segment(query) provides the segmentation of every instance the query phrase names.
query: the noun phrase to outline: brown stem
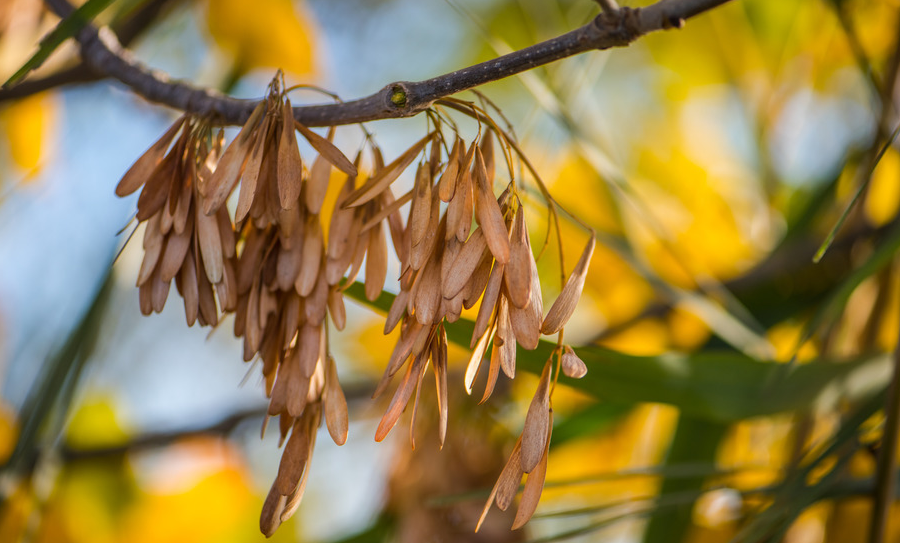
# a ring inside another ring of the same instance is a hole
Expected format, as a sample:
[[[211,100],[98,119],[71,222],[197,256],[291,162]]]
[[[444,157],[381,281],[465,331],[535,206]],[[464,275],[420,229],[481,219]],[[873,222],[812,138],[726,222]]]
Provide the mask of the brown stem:
[[[348,102],[294,108],[295,119],[308,126],[329,126],[358,123],[373,120],[414,116],[428,108],[435,100],[587,51],[623,46],[651,31],[681,27],[684,20],[725,3],[730,0],[661,0],[656,3],[641,9],[622,8],[602,13],[589,23],[573,31],[498,58],[424,81],[391,83],[372,95]],[[256,102],[249,100],[239,100],[208,89],[197,88],[187,83],[170,80],[165,74],[151,70],[137,61],[119,43],[111,32],[88,25],[77,34],[83,60],[94,70],[123,82],[144,98],[187,112],[208,116],[223,124],[241,125],[249,116]],[[45,0],[59,16],[67,16],[73,9],[68,0]]]
[[[43,77],[26,80],[10,88],[0,88],[0,102],[18,99],[22,98],[61,86],[70,84],[94,82],[102,79],[107,76],[91,70],[83,60],[79,60],[77,64],[62,69],[56,72]],[[168,4],[173,3],[173,0],[150,0],[133,13],[121,21],[116,23],[112,27],[120,43],[127,46],[143,33],[160,15]]]

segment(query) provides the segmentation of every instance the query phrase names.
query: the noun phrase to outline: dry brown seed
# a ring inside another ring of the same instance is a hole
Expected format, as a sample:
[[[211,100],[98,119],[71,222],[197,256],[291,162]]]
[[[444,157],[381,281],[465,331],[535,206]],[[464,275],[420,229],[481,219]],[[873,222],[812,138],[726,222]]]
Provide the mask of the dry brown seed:
[[[413,351],[413,346],[416,340],[423,330],[424,326],[414,319],[410,319],[401,331],[400,337],[391,355],[386,368],[386,375],[393,376],[400,368]]]
[[[197,319],[199,308],[199,298],[195,264],[192,251],[189,251],[185,258],[184,264],[181,268],[180,273],[181,292],[184,300],[185,313],[188,326],[192,326]]]
[[[471,279],[462,290],[464,296],[463,300],[463,304],[466,309],[471,309],[480,298],[488,282],[493,262],[493,255],[488,251],[483,254],[482,259],[473,273]]]
[[[487,382],[486,384],[484,394],[478,404],[482,404],[489,399],[495,387],[500,371],[500,351],[502,347],[502,340],[495,335],[492,345]]]
[[[173,213],[173,228],[176,233],[180,234],[187,228],[188,219],[194,203],[194,197],[193,199],[195,181],[197,178],[195,165],[192,157],[187,165],[189,170],[186,174],[185,178],[181,184],[181,192],[177,197],[176,207]]]
[[[489,130],[481,142],[480,150],[484,160],[486,177],[488,182],[488,186],[493,186],[493,183],[495,175],[495,165],[493,141],[494,132]]]
[[[406,168],[410,165],[426,144],[434,138],[435,134],[433,131],[417,142],[399,157],[379,171],[351,194],[344,204],[345,207],[353,207],[361,205],[371,200],[380,194],[394,182]]]
[[[275,487],[280,494],[289,495],[298,485],[309,455],[309,436],[304,428],[297,422],[294,426],[284,450],[275,480]]]
[[[484,332],[491,321],[495,306],[497,305],[502,284],[502,278],[505,266],[499,263],[495,263],[489,277],[484,296],[475,321],[473,337],[470,344],[470,348],[474,347],[477,340]]]
[[[252,285],[249,292],[245,330],[245,339],[249,348],[253,352],[258,351],[261,339],[262,331],[260,324],[259,304],[260,290],[259,279],[253,281]]]
[[[446,224],[445,217],[440,217],[440,200],[435,193],[432,199],[432,205],[430,221],[424,238],[420,244],[411,248],[409,265],[414,269],[419,269],[435,251],[441,250],[437,246],[437,239],[443,239]],[[407,228],[407,232],[410,232],[411,228]]]
[[[198,206],[196,216],[197,236],[204,269],[209,281],[214,284],[220,282],[222,278],[223,263],[224,259],[223,255],[222,242],[219,229],[219,222],[216,216],[205,215],[201,211]]]
[[[509,235],[500,209],[491,187],[488,182],[484,161],[480,149],[476,148],[475,161],[473,168],[475,211],[478,221],[484,231],[485,238],[492,253],[497,261],[506,264],[510,259]]]
[[[302,259],[302,243],[295,243],[291,249],[281,246],[277,254],[277,265],[276,284],[280,290],[287,291],[293,287],[300,270]]]
[[[448,362],[446,330],[441,326],[432,344],[431,357],[435,378],[439,416],[439,444],[442,449],[446,436],[448,417],[448,409],[447,366]]]
[[[512,526],[514,530],[522,527],[533,515],[539,502],[545,481],[548,461],[550,439],[552,432],[552,408],[550,411],[550,421],[546,445],[540,461],[536,467],[528,474],[522,495],[514,522]]]
[[[199,301],[199,312],[198,319],[202,325],[207,324],[214,326],[218,323],[218,317],[215,299],[212,286],[209,282],[205,273],[198,267],[197,272],[198,293]]]
[[[283,335],[282,350],[287,351],[289,348],[301,324],[301,307],[302,301],[298,294],[294,291],[290,291],[283,296],[284,306],[282,316]]]
[[[157,226],[159,221],[159,216],[155,215],[150,220],[145,227],[144,244],[144,255],[140,269],[138,274],[136,286],[140,287],[148,282],[154,271],[165,246],[165,237],[159,231]]]
[[[511,234],[510,251],[510,260],[505,272],[504,277],[510,302],[518,308],[525,308],[530,300],[532,280],[531,274],[533,269],[531,262],[534,258],[531,249],[524,217],[524,209],[520,203],[516,213]]]
[[[459,174],[457,184],[457,188],[452,199],[449,202],[446,213],[447,219],[447,230],[445,234],[445,240],[455,236],[462,242],[468,238],[472,220],[473,202],[471,175],[468,170],[462,170]]]
[[[550,385],[550,375],[551,365],[548,360],[543,370],[537,389],[527,412],[522,437],[522,444],[520,462],[521,469],[526,473],[531,473],[538,463],[543,455],[549,435],[550,411],[549,399]]]
[[[421,370],[419,373],[416,381],[415,396],[413,400],[413,407],[410,419],[410,428],[409,432],[411,449],[415,451],[415,433],[414,433],[416,417],[418,410],[418,403],[422,387],[422,383],[426,369],[426,364],[422,364]],[[428,352],[423,352],[420,356],[427,361],[428,356]]]
[[[387,410],[383,416],[376,431],[375,439],[378,443],[384,439],[396,423],[408,403],[414,388],[416,388],[418,382],[418,378],[428,358],[425,354],[421,354],[415,358],[414,363],[408,365],[407,370],[392,399]]]
[[[415,182],[413,190],[414,194],[410,210],[409,226],[411,234],[411,245],[414,247],[420,244],[424,239],[431,221],[432,201],[432,185],[428,167],[424,163],[420,163],[417,170]]]
[[[301,327],[297,343],[299,351],[299,363],[303,376],[308,378],[313,376],[320,354],[320,336],[322,332],[322,326],[319,324],[308,323]]]
[[[561,359],[561,364],[563,372],[567,377],[579,379],[585,376],[587,372],[587,367],[583,361],[574,351],[571,346],[566,345]]]
[[[341,332],[344,329],[346,321],[346,311],[342,292],[338,287],[334,287],[329,290],[328,301],[328,310],[336,329]]]
[[[321,210],[324,201],[326,197],[331,175],[331,165],[322,155],[318,155],[313,162],[305,192],[305,200],[307,209],[312,213],[318,214]],[[333,127],[329,132],[333,132]]]
[[[302,124],[295,120],[294,122],[295,126],[307,140],[316,151],[333,165],[343,172],[352,177],[358,176],[357,167],[331,142],[334,136],[333,129],[329,131],[327,139],[312,131]]]
[[[379,224],[369,232],[368,248],[367,253],[365,275],[365,295],[368,300],[373,301],[377,299],[381,293],[385,283],[387,271],[387,243],[382,225]]]
[[[308,296],[312,291],[315,286],[316,280],[318,276],[323,249],[323,242],[321,228],[318,216],[309,214],[304,229],[305,229],[300,272],[297,277],[295,284],[298,293],[303,297]]]
[[[241,176],[253,140],[250,136],[257,126],[265,111],[266,102],[262,101],[255,108],[237,136],[226,149],[209,179],[205,184],[200,186],[201,194],[205,197],[202,207],[204,213],[210,214],[221,207],[226,200]]]
[[[329,285],[325,279],[324,274],[320,272],[314,288],[312,292],[304,301],[304,311],[307,322],[314,323],[319,323],[324,321],[327,311]]]
[[[237,222],[242,221],[250,210],[256,196],[258,183],[263,165],[264,155],[274,153],[275,149],[267,149],[268,142],[273,141],[269,136],[269,132],[272,126],[272,118],[267,115],[255,136],[253,145],[242,176],[235,216]]]
[[[179,235],[172,232],[167,238],[165,249],[158,267],[159,274],[161,279],[166,282],[170,281],[175,277],[182,266],[184,259],[192,240],[192,232],[186,231]]]
[[[167,149],[189,115],[185,114],[177,119],[157,141],[141,155],[123,176],[115,189],[116,195],[122,197],[132,193],[145,184],[163,158]]]
[[[237,270],[238,290],[241,294],[248,292],[252,283],[256,278],[266,248],[268,244],[268,236],[263,232],[255,228],[250,227],[247,232],[245,239],[242,253],[240,257]]]
[[[164,157],[145,184],[138,199],[136,217],[138,221],[145,221],[160,210],[165,204],[172,184],[175,178],[180,175],[181,156],[185,146],[186,137],[181,135],[170,152]],[[165,232],[168,228],[160,229]]]
[[[301,189],[303,167],[295,134],[292,109],[288,97],[282,105],[281,120],[281,135],[278,147],[277,170],[277,179],[280,204],[282,209],[291,209],[296,205]]]
[[[271,537],[281,524],[280,515],[286,503],[286,497],[277,492],[274,483],[267,496],[262,508],[260,518],[260,531],[267,537]]]
[[[325,383],[326,388],[323,400],[326,424],[332,438],[337,445],[343,445],[346,441],[348,433],[348,409],[346,399],[339,383],[334,360],[328,355]]]
[[[506,297],[501,295],[498,309],[497,324],[498,328],[497,335],[502,341],[500,356],[501,367],[505,374],[512,380],[515,376],[516,352],[516,342],[509,316],[509,303]]]
[[[477,533],[484,521],[491,507],[496,501],[501,510],[505,510],[508,506],[517,489],[523,475],[519,467],[519,454],[521,443],[521,437],[517,441],[513,449],[511,454],[491,492],[476,526],[475,531]],[[512,492],[513,496],[508,496],[512,483],[515,483],[515,488]],[[500,497],[501,491],[503,496],[502,500],[504,505],[501,507],[501,499]]]
[[[559,296],[550,309],[541,326],[542,334],[552,334],[558,332],[565,324],[573,313],[582,292],[588,269],[595,245],[595,237],[592,232],[591,237],[574,269],[568,278]]]
[[[152,312],[152,302],[151,298],[152,292],[152,283],[148,278],[148,281],[139,287],[139,305],[141,313],[145,316],[149,316]]]
[[[393,331],[393,330],[406,312],[406,307],[409,295],[409,291],[401,290],[394,299],[385,320],[384,333],[386,335]]]
[[[223,208],[216,214],[220,239],[222,244],[222,252],[224,257],[230,259],[236,256],[236,243],[234,227],[229,216],[227,209]]]
[[[234,269],[235,261],[232,259],[224,261],[222,281],[216,283],[215,287],[219,302],[219,306],[223,312],[234,312],[238,298],[236,276]]]
[[[347,284],[349,284],[356,280],[356,278],[361,269],[363,261],[367,251],[369,235],[358,235],[352,255],[352,259],[349,261],[350,265],[350,269],[347,276]],[[359,221],[354,221],[354,229],[357,229],[361,224],[361,220]]]
[[[438,183],[438,189],[441,200],[445,202],[450,202],[454,195],[456,189],[460,171],[460,163],[462,159],[461,155],[464,142],[458,135],[448,157],[447,166]]]
[[[478,227],[470,238],[464,243],[452,265],[447,278],[441,289],[443,297],[449,299],[456,296],[470,280],[474,272],[482,260],[487,247],[483,229]]]
[[[481,335],[474,347],[464,377],[464,383],[467,394],[471,394],[473,385],[482,364],[486,348],[491,339],[494,334],[494,328],[493,326]]]
[[[441,302],[441,292],[440,265],[436,256],[433,256],[424,267],[417,281],[414,291],[415,297],[413,313],[417,320],[422,324],[427,326],[433,323]]]
[[[510,319],[514,333],[519,344],[525,349],[532,350],[536,348],[539,342],[541,333],[541,323],[543,315],[543,305],[540,284],[535,261],[530,259],[532,285],[530,291],[530,300],[524,310],[511,305],[510,310]]]

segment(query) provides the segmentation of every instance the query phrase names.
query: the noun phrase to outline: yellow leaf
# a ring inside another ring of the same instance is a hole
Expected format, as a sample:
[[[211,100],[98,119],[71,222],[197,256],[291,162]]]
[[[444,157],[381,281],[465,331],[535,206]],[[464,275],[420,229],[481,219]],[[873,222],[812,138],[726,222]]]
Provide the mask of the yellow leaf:
[[[236,71],[240,74],[255,68],[266,67],[279,68],[294,75],[307,75],[314,72],[313,45],[315,41],[310,16],[299,3],[288,0],[259,0],[252,2],[241,0],[209,0],[206,5],[206,13],[209,30],[216,43],[234,58]]]
[[[873,172],[865,202],[865,210],[866,216],[871,224],[877,227],[885,225],[896,215],[900,204],[900,154],[892,147],[885,154]]]
[[[37,94],[15,102],[0,112],[0,120],[6,137],[8,149],[13,162],[25,172],[27,178],[31,178],[38,171],[44,147],[44,138],[53,120],[54,104],[46,94]]]
[[[110,398],[97,397],[88,400],[77,409],[68,425],[67,438],[69,445],[75,448],[89,448],[118,445],[126,441],[128,436],[119,423],[114,404]]]
[[[11,408],[4,403],[0,402],[0,464],[4,464],[11,454],[18,438],[18,426],[16,422],[15,414]]]

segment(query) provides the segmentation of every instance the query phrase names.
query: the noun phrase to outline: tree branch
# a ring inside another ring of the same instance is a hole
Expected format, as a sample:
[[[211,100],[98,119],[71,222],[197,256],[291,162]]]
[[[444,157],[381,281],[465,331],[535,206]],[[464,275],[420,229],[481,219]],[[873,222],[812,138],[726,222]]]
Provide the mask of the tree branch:
[[[391,83],[372,95],[348,102],[294,108],[295,119],[309,126],[334,126],[382,119],[414,116],[428,108],[435,100],[587,51],[623,46],[652,31],[682,27],[684,20],[725,3],[730,0],[661,0],[645,8],[622,8],[602,13],[589,23],[573,31],[498,58],[424,81],[414,82],[403,81]],[[187,83],[170,80],[167,75],[150,69],[135,60],[108,29],[99,29],[88,25],[77,34],[83,61],[95,71],[118,80],[146,99],[187,112],[207,116],[223,124],[241,125],[246,121],[256,102],[232,98],[213,90],[194,87]],[[47,5],[63,18],[74,10],[68,0],[46,0]]]
[[[11,100],[19,99],[64,85],[79,83],[86,83],[101,80],[107,76],[91,69],[82,59],[76,64],[40,78],[29,79],[9,88],[0,88],[0,103]],[[132,13],[121,20],[114,23],[112,28],[121,44],[126,47],[138,37],[152,24],[157,20],[168,5],[175,0],[149,0]]]

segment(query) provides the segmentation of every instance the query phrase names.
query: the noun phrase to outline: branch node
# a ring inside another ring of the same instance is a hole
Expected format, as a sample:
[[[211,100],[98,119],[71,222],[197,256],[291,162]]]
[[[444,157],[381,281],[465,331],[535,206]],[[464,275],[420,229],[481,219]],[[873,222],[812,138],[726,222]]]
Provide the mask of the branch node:
[[[408,100],[408,95],[405,86],[400,84],[393,84],[390,89],[390,101],[393,106],[397,108],[403,108],[407,106]]]
[[[668,15],[663,17],[662,28],[667,30],[670,29],[680,29],[684,27],[685,22],[683,18],[672,15]]]

